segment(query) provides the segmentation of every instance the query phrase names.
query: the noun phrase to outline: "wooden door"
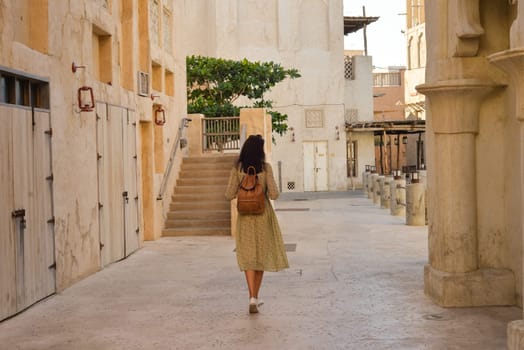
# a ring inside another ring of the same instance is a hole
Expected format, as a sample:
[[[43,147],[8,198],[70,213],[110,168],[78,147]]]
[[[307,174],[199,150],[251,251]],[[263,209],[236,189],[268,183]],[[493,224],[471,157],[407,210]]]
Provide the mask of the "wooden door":
[[[123,161],[123,129],[124,121],[123,121],[121,108],[114,106],[109,106],[107,119],[109,135],[109,149],[106,155],[106,160],[109,160],[110,176],[109,181],[110,185],[108,189],[110,201],[108,204],[108,211],[111,219],[110,222],[111,229],[110,238],[110,246],[112,261],[116,261],[125,257],[125,242],[124,211],[126,199],[125,200]]]
[[[54,228],[53,211],[52,188],[53,182],[51,162],[51,148],[50,115],[48,111],[41,111],[35,110],[33,115],[32,146],[32,159],[28,162],[32,164],[32,174],[31,183],[32,191],[29,195],[30,199],[27,214],[27,222],[25,250],[26,254],[26,297],[31,304],[42,299],[55,292],[56,280],[54,246]]]
[[[26,258],[30,258],[31,242],[35,229],[31,202],[31,196],[35,189],[32,180],[34,171],[32,161],[33,156],[32,137],[32,119],[31,115],[27,110],[15,107],[12,111],[13,115],[12,124],[12,135],[13,183],[14,203],[13,212],[18,212],[15,218],[16,265],[17,297],[17,310],[21,310],[29,306],[31,300],[30,296],[33,285],[31,278],[31,262]]]
[[[124,252],[123,205],[124,201],[122,176],[123,172],[122,151],[122,117],[117,107],[108,105],[104,103],[97,103],[97,128],[99,204],[100,238],[101,261],[103,267],[124,257]]]
[[[139,248],[138,204],[137,179],[137,173],[136,126],[135,113],[126,109],[122,109],[123,122],[123,147],[124,189],[125,196],[124,209],[125,249],[125,256],[128,256]]]
[[[107,118],[107,105],[104,103],[97,103],[96,107],[97,123],[97,154],[98,160],[97,164],[98,182],[99,219],[100,251],[101,266],[105,266],[112,262],[110,245],[111,225],[111,217],[108,209],[110,201],[109,192],[110,180],[110,166],[108,158],[109,140],[109,136]]]
[[[12,109],[0,106],[0,123],[2,126],[0,129],[0,192],[3,196],[0,199],[0,320],[4,319],[16,313],[17,308],[16,297],[17,292],[16,283],[16,264],[15,229],[14,225],[15,221],[12,215],[14,204],[12,166]]]
[[[97,112],[98,183],[100,232],[101,252],[101,264],[104,266],[128,256],[139,247],[138,215],[137,174],[136,141],[136,127],[134,113],[125,108],[101,103],[97,103]]]
[[[328,170],[327,155],[327,141],[317,141],[315,142],[304,142],[303,145],[304,167],[304,191],[328,191],[328,178],[327,174]]]
[[[10,182],[2,181],[3,186],[8,186],[13,190],[7,191],[13,198],[5,202],[10,208],[5,208],[9,213],[10,238],[1,245],[13,251],[6,253],[7,275],[11,279],[14,274],[15,278],[6,288],[10,293],[16,289],[15,297],[9,294],[9,301],[6,307],[12,311],[13,299],[16,306],[16,312],[20,311],[55,292],[54,226],[53,219],[52,196],[51,148],[50,117],[49,112],[18,108],[11,108],[10,111],[3,110],[1,114],[11,119],[8,131],[11,135],[5,138],[9,143],[6,148],[8,152],[3,154],[2,158],[8,157],[12,174]]]

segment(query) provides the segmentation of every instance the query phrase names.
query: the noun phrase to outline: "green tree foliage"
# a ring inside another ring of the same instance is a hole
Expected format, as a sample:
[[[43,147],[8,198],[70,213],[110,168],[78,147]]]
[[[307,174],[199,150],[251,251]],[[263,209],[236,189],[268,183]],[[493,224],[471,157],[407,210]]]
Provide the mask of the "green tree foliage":
[[[287,78],[295,79],[301,76],[297,69],[285,69],[279,64],[272,62],[252,62],[245,59],[238,61],[210,57],[196,56],[186,57],[187,80],[188,113],[200,113],[210,117],[233,116],[238,116],[241,108],[233,103],[240,97],[245,97],[251,101],[252,105],[244,107],[259,107],[272,108],[273,101],[264,99],[264,94],[277,84]],[[272,116],[273,131],[282,136],[287,129],[287,115],[274,111],[268,111]]]

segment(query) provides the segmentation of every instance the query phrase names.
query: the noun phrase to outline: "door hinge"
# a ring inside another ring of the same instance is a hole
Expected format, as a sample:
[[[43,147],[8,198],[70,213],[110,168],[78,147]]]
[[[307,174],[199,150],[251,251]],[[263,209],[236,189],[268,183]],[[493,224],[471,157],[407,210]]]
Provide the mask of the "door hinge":
[[[47,176],[46,179],[46,180],[51,181],[53,181],[54,177],[52,173],[51,175]]]
[[[100,248],[101,251],[104,247],[104,244],[100,242],[100,246],[99,244]]]
[[[44,132],[46,134],[50,136],[54,135],[53,134],[52,128],[50,128],[50,129]]]
[[[53,264],[48,267],[48,269],[56,269],[56,262],[53,263]]]
[[[52,218],[47,221],[47,223],[51,224],[55,224],[55,217],[53,216]]]

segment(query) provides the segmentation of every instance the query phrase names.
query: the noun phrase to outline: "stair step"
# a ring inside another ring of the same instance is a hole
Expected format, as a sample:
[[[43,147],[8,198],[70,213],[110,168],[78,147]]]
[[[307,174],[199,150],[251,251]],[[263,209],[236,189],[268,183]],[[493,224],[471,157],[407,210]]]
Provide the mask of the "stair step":
[[[197,179],[208,178],[206,179],[213,178],[220,178],[220,179],[224,178],[228,179],[230,170],[185,170],[180,172],[179,178],[184,179],[199,178]]]
[[[219,191],[212,191],[214,192],[209,191],[191,192],[183,193],[185,192],[177,193],[173,194],[171,198],[172,202],[178,202],[201,201],[216,201],[214,202],[223,201],[227,201],[224,194],[226,189],[223,189]]]
[[[233,155],[221,156],[210,156],[194,157],[190,157],[184,158],[183,163],[186,164],[194,164],[219,163],[229,164],[233,165],[235,161],[238,157],[238,153]]]
[[[190,210],[230,210],[231,205],[229,201],[207,201],[205,202],[172,202],[170,205],[170,211],[174,211],[181,210],[185,211]]]
[[[222,177],[196,178],[192,177],[194,178],[181,178],[177,179],[177,186],[191,186],[212,185],[218,185],[227,186],[228,182],[228,177]]]
[[[227,236],[231,235],[231,203],[224,197],[231,169],[238,157],[238,153],[234,154],[184,158],[176,184],[165,223],[165,228],[162,233],[163,236],[186,236],[209,235],[222,235]]]
[[[180,194],[193,194],[206,193],[210,194],[221,193],[223,198],[225,191],[226,193],[226,186],[222,185],[204,185],[200,186],[179,186],[175,187],[175,191],[174,193],[175,197]]]
[[[195,227],[204,228],[231,228],[231,219],[200,219],[196,220],[196,219],[182,220],[178,219],[179,220],[167,220],[165,226],[166,229],[173,228],[197,228]]]
[[[179,211],[171,211],[167,213],[167,220],[187,220],[191,219],[193,220],[197,220],[203,217],[210,219],[217,219],[230,220],[231,214],[229,210],[212,210],[214,211],[206,210],[191,210],[189,211],[181,210]]]
[[[184,236],[230,236],[231,232],[230,228],[172,228],[168,229],[164,229],[161,234],[165,237]]]

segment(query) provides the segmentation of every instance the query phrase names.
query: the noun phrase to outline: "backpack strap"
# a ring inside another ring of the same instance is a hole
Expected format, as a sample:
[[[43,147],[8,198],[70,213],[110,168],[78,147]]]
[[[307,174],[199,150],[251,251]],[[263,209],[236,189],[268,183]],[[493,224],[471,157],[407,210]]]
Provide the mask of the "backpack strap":
[[[247,169],[247,173],[243,176],[239,184],[239,188],[242,188],[243,190],[250,191],[254,189],[258,183],[258,177],[256,173],[256,168],[253,166],[249,166]],[[247,176],[253,176],[255,180],[250,188],[243,185],[244,183],[244,181]]]

